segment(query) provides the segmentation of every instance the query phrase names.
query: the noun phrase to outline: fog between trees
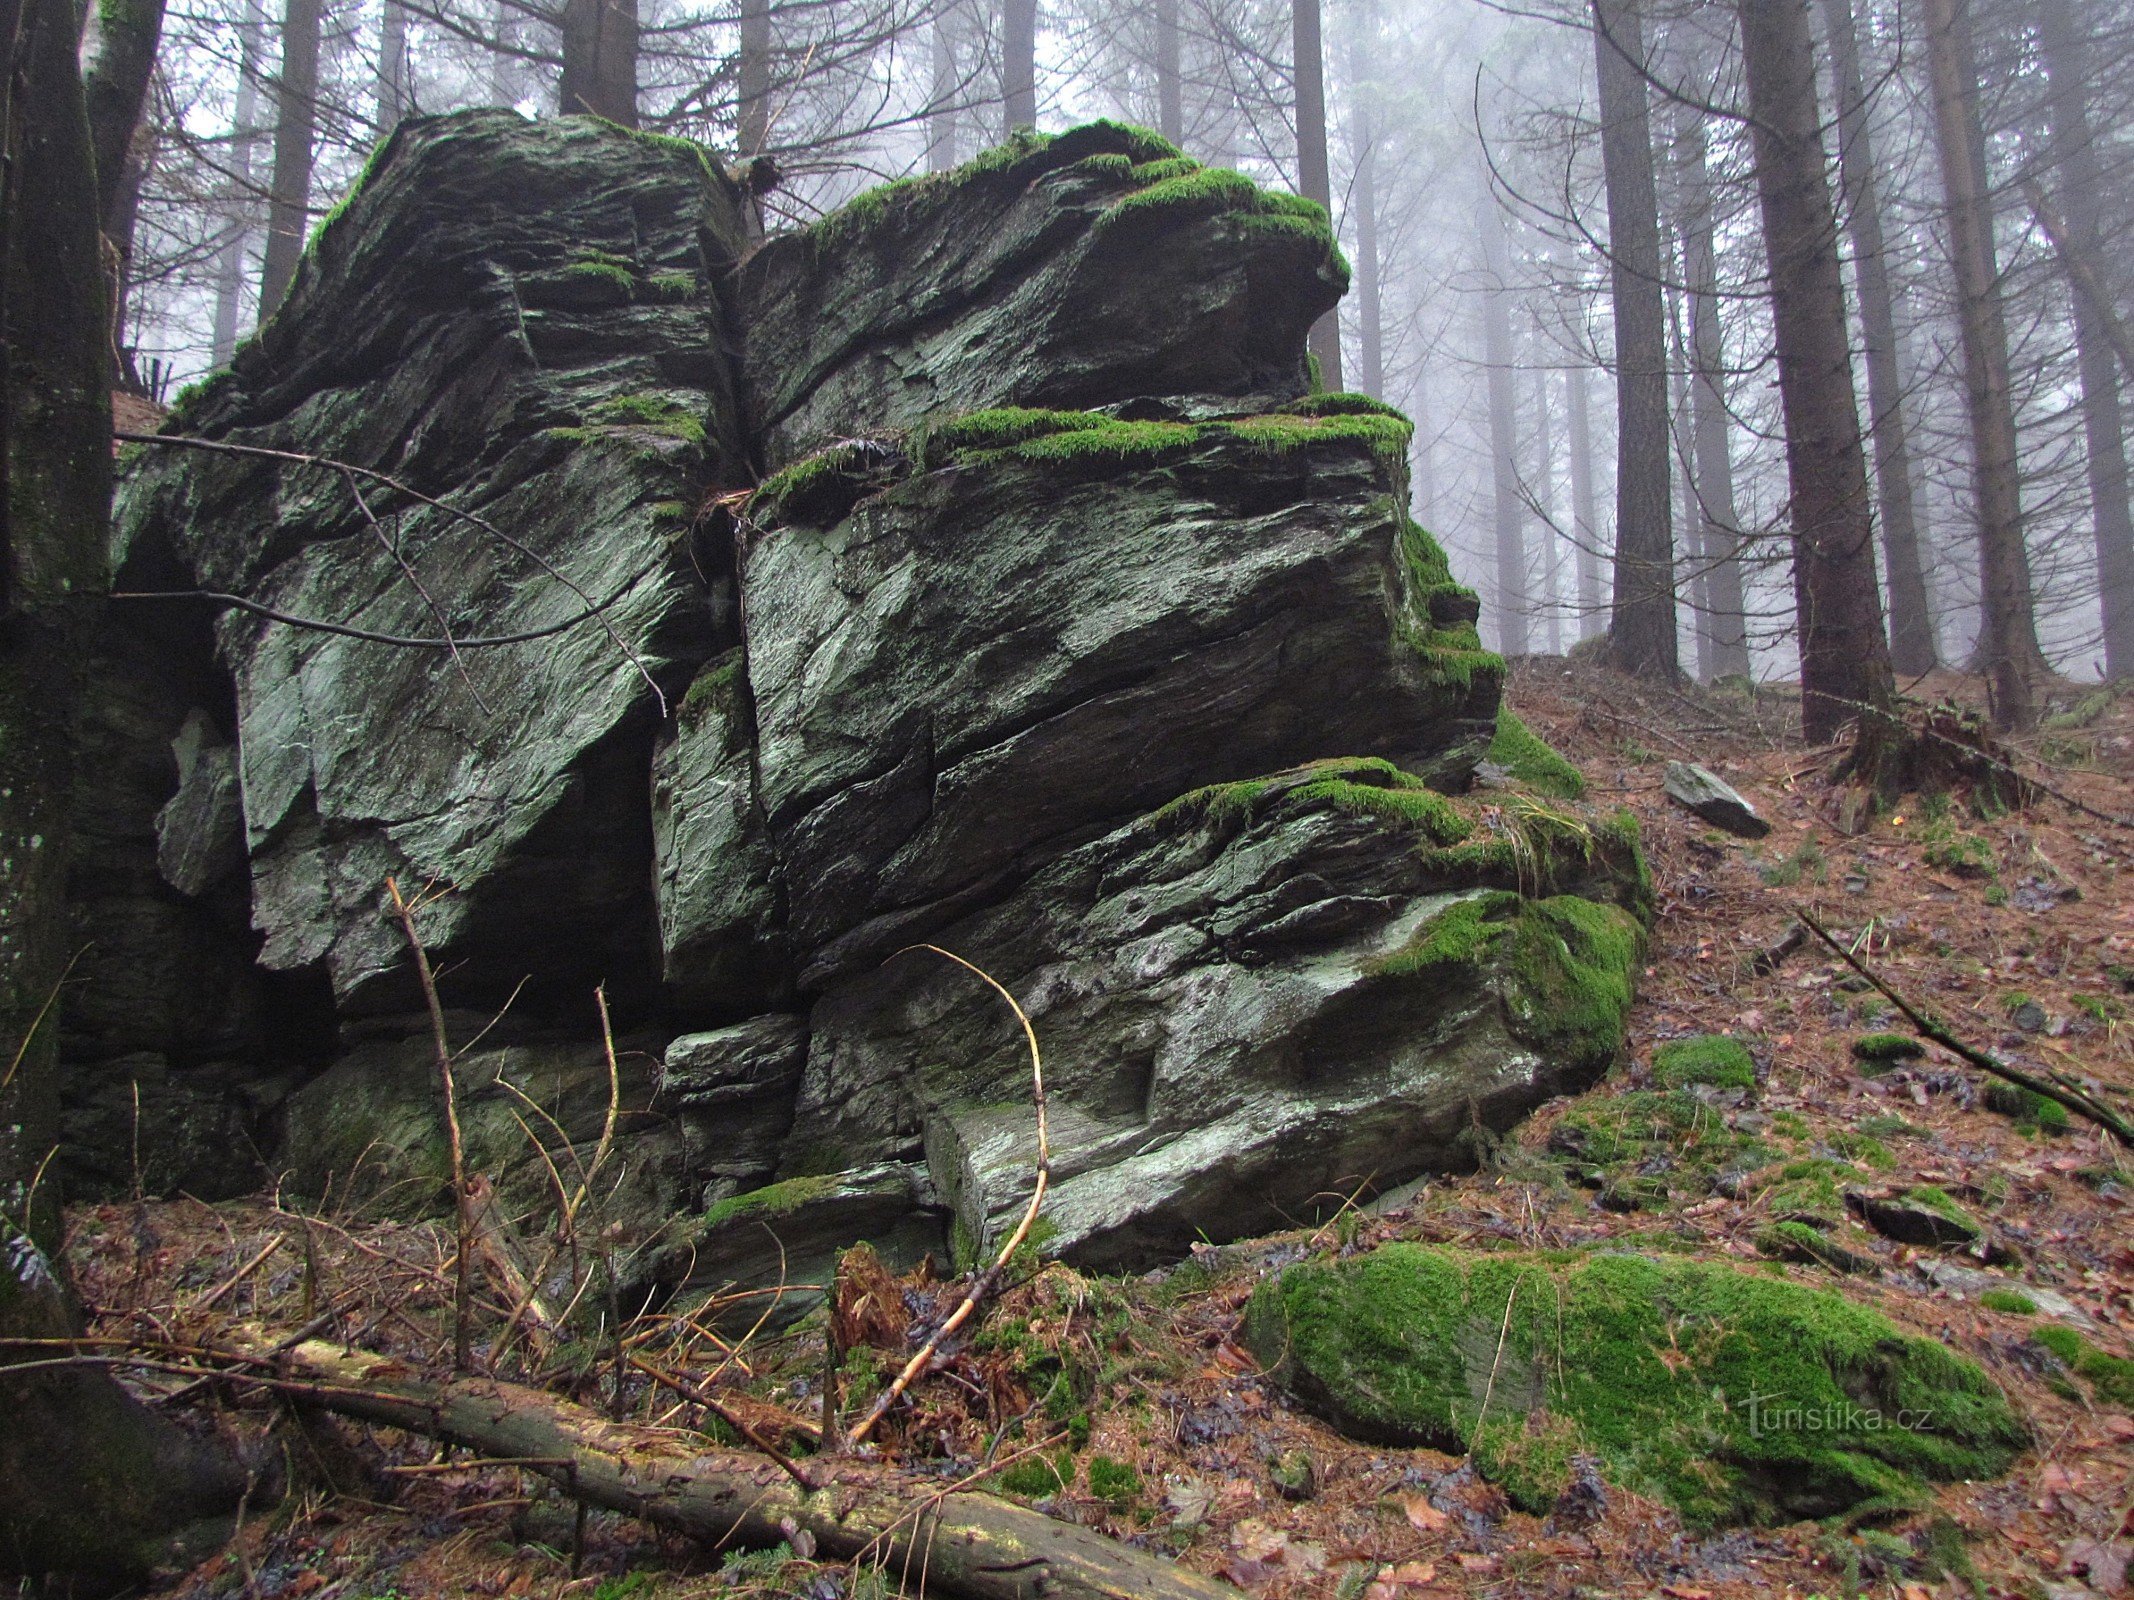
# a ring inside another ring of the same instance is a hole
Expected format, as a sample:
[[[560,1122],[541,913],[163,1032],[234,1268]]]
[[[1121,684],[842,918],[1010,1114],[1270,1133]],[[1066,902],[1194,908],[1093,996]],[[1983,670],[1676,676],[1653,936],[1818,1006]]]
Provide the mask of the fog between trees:
[[[715,0],[174,0],[114,0],[95,9],[84,38],[108,237],[124,278],[116,336],[130,384],[158,397],[224,359],[284,288],[306,237],[399,117],[495,103],[543,117],[568,106],[704,142],[756,167],[766,230],[801,224],[876,182],[951,166],[1029,123],[1048,131],[1104,115],[1156,127],[1195,156],[1328,201],[1355,272],[1352,292],[1313,346],[1328,383],[1383,397],[1415,419],[1414,506],[1484,596],[1484,636],[1509,653],[1562,652],[1615,626],[1611,654],[1631,670],[1794,680],[1807,653],[1841,667],[1832,696],[1875,699],[1875,671],[1853,672],[1862,632],[1884,636],[1900,682],[1941,663],[1990,671],[2005,718],[2024,722],[2049,671],[2082,681],[2134,669],[2134,543],[2123,438],[2127,207],[2128,8],[2115,3],[1829,0],[1782,6],[1421,0]],[[1815,71],[1758,83],[1759,26],[1772,21]]]

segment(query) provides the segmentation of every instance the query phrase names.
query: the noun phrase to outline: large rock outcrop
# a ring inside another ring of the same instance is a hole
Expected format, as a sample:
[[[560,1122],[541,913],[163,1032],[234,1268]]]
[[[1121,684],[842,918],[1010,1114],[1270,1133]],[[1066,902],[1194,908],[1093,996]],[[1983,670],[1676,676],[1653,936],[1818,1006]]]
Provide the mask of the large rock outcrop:
[[[238,362],[180,409],[173,430],[245,451],[160,447],[133,466],[118,533],[137,584],[241,595],[216,614],[211,662],[229,709],[174,746],[193,694],[159,710],[157,772],[126,804],[173,896],[239,895],[258,937],[260,976],[307,980],[339,1047],[261,1128],[307,1184],[346,1183],[359,1163],[415,1201],[435,1198],[436,1141],[402,938],[379,909],[386,876],[432,891],[420,918],[454,1005],[515,1007],[462,1068],[499,1179],[530,1169],[502,1110],[536,1100],[580,1155],[605,1123],[605,1068],[588,1001],[603,980],[618,1020],[641,1278],[671,1286],[816,1272],[862,1235],[901,1255],[984,1249],[1027,1198],[1033,1128],[1018,1031],[968,974],[903,946],[936,941],[993,970],[1032,1014],[1047,1048],[1055,1179],[1045,1248],[1115,1267],[1263,1227],[1327,1198],[1472,1160],[1485,1133],[1603,1070],[1619,1045],[1645,912],[1634,828],[1553,798],[1458,799],[1497,732],[1501,664],[1475,640],[1476,603],[1407,512],[1407,422],[1358,396],[1308,396],[1303,336],[1346,276],[1321,213],[1108,124],[1014,143],[960,172],[893,186],[745,255],[736,191],[701,151],[594,123],[478,113],[406,123],[314,245],[288,302]],[[331,456],[396,480],[350,475],[257,450]],[[271,1026],[247,1035],[261,1076],[280,1066]]]

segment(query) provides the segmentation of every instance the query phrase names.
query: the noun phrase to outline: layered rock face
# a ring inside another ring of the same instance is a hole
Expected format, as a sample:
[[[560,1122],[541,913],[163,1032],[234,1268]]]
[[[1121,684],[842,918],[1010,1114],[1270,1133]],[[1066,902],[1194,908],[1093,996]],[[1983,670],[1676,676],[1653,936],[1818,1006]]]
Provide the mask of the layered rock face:
[[[1108,124],[1008,145],[962,171],[876,190],[814,227],[745,252],[737,192],[702,151],[592,123],[479,112],[404,124],[314,244],[289,301],[234,366],[181,407],[169,431],[232,448],[154,447],[131,467],[118,529],[127,586],[235,594],[184,664],[226,696],[183,740],[193,700],[165,695],[138,729],[142,768],[112,823],[177,912],[244,911],[258,958],[227,963],[234,984],[302,991],[331,1060],[296,1060],[259,999],[235,1045],[258,1138],[309,1185],[436,1176],[409,959],[383,885],[425,894],[419,924],[453,1005],[507,1009],[463,1067],[476,1120],[532,1099],[563,1144],[595,1141],[607,1121],[594,985],[614,1014],[640,1278],[670,1285],[812,1273],[836,1247],[866,1236],[902,1255],[984,1249],[1028,1198],[1036,1135],[1020,1029],[988,989],[914,943],[935,943],[987,968],[1022,1001],[1045,1044],[1054,1181],[1045,1248],[1121,1268],[1474,1158],[1479,1140],[1614,1056],[1643,936],[1635,829],[1519,791],[1459,800],[1496,729],[1500,663],[1477,648],[1474,600],[1407,512],[1407,423],[1358,396],[1307,396],[1303,337],[1346,278],[1321,214]],[[112,1092],[110,1049],[80,1056],[79,1096]],[[86,922],[121,914],[117,895],[85,900]],[[498,1145],[499,1179],[532,1166]]]

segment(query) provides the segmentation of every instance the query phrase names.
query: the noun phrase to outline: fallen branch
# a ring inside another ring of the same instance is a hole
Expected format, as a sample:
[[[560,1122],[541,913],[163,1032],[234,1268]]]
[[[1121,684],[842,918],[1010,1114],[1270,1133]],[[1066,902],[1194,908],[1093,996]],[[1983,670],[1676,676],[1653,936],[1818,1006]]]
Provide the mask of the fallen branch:
[[[313,1340],[281,1355],[274,1389],[327,1411],[436,1438],[493,1459],[569,1463],[531,1467],[581,1503],[622,1513],[711,1545],[773,1546],[805,1531],[825,1558],[879,1563],[904,1585],[967,1600],[1239,1600],[1240,1590],[1084,1529],[980,1492],[946,1492],[847,1456],[818,1464],[819,1487],[804,1491],[771,1462],[753,1454],[706,1446],[700,1435],[617,1422],[542,1391],[482,1378],[432,1380],[387,1357]]]
[[[2134,1149],[2134,1125],[2059,1072],[2048,1079],[2009,1065],[1959,1039],[1945,1025],[1916,1008],[1819,923],[1805,908],[1794,908],[1802,924],[1901,1011],[1921,1036],[1942,1046],[1984,1072],[2053,1101],[2105,1129],[2126,1146]]]
[[[1030,1019],[1004,986],[971,962],[935,945],[923,944],[905,948],[933,952],[972,972],[999,994],[1015,1014],[1025,1034],[1032,1064],[1037,1141],[1036,1177],[1032,1196],[1019,1223],[990,1266],[973,1280],[967,1294],[941,1326],[931,1334],[848,1434],[848,1445],[860,1445],[911,1384],[926,1373],[940,1344],[966,1322],[986,1296],[992,1293],[1037,1220],[1050,1177],[1047,1107],[1038,1042]]]

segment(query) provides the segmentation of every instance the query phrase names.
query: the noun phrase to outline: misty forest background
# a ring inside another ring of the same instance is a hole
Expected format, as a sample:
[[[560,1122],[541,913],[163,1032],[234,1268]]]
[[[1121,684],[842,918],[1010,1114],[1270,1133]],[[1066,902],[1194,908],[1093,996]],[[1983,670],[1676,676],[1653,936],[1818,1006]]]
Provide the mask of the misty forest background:
[[[501,103],[535,116],[582,108],[757,158],[765,228],[799,225],[878,182],[953,166],[1025,124],[1052,130],[1104,115],[1155,127],[1202,160],[1327,199],[1355,275],[1352,292],[1313,343],[1327,384],[1394,403],[1415,419],[1414,509],[1482,594],[1484,640],[1508,654],[1561,653],[1609,629],[1618,525],[1632,525],[1659,594],[1673,591],[1677,660],[1702,679],[1799,675],[1794,502],[1777,374],[1768,249],[1741,9],[1728,5],[1412,0],[227,0],[99,0],[83,43],[90,85],[123,117],[126,79],[154,64],[138,123],[97,133],[128,152],[105,181],[106,233],[121,283],[115,339],[127,387],[155,401],[228,358],[286,287],[307,236],[401,116]],[[1899,683],[1940,664],[1989,670],[1981,611],[2028,612],[2047,664],[2079,682],[2134,671],[2134,545],[2124,447],[2125,305],[2134,7],[2107,0],[2036,0],[1967,8],[1953,0],[1821,0],[1809,7],[1819,140],[1836,209],[1821,245],[1841,259],[1859,419],[1872,463],[1876,562]],[[1980,549],[2012,523],[2020,559],[1982,586]],[[1996,362],[2015,431],[2012,473],[1992,427]]]

